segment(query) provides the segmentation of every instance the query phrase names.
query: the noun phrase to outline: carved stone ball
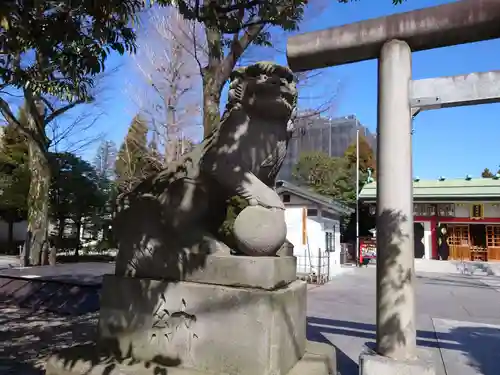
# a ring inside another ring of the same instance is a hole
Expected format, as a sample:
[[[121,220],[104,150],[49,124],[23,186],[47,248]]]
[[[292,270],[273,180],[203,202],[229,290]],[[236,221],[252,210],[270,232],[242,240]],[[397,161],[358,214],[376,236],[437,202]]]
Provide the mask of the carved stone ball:
[[[233,233],[238,249],[246,255],[251,256],[274,256],[285,241],[287,232],[284,211],[277,209],[268,209],[261,206],[248,206],[235,218],[233,229]]]

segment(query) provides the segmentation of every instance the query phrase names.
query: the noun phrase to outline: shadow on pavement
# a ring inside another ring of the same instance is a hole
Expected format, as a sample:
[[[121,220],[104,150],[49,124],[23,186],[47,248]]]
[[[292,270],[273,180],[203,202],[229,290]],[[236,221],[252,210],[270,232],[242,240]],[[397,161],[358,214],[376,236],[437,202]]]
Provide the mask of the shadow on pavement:
[[[0,360],[0,374],[44,375],[45,358],[56,350],[72,345],[90,341],[95,338],[96,332],[97,314],[88,314],[77,316],[64,316],[44,311],[34,311],[0,304],[0,350],[2,354]]]
[[[440,332],[417,330],[417,346],[425,348],[436,348],[442,351],[453,351],[461,353],[465,357],[463,363],[484,375],[498,375],[498,354],[500,350],[500,328],[485,326],[470,326],[452,328],[447,332]],[[323,334],[333,334],[366,339],[365,345],[375,349],[376,335],[376,326],[372,324],[314,317],[307,317],[307,334],[308,340],[326,343],[335,346]],[[349,357],[337,347],[337,364],[339,372],[343,375],[353,375],[358,374],[358,363]],[[446,358],[444,358],[446,366]]]
[[[418,275],[415,277],[426,285],[439,285],[457,287],[472,288],[493,289],[492,287],[487,285],[480,280],[477,276],[464,276],[459,275],[452,277],[435,277]],[[491,279],[494,277],[488,276],[482,276],[485,278]],[[466,279],[460,279],[466,277]]]
[[[81,315],[99,310],[99,298],[100,286],[78,285],[56,281],[50,281],[34,279],[24,279],[18,278],[0,277],[0,302],[6,305],[13,305],[32,310],[43,310],[53,312],[64,315]]]
[[[465,355],[464,363],[468,366],[475,370],[476,374],[489,375],[497,375],[500,373],[498,361],[498,354],[500,351],[500,329],[492,326],[479,326],[471,327],[463,326],[450,329],[448,335],[453,337],[456,341],[459,347],[458,349]],[[443,334],[438,332],[437,334],[441,345],[441,338]]]

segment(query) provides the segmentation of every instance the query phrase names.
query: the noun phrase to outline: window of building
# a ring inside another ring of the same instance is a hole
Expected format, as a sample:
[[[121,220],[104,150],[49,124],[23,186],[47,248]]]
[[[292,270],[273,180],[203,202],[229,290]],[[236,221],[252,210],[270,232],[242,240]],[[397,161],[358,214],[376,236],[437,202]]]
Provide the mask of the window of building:
[[[451,217],[455,216],[455,205],[453,204],[438,204],[437,207],[437,211],[439,215],[440,216],[446,216]]]
[[[288,194],[283,194],[282,197],[282,201],[285,203],[289,203],[290,201],[290,195]]]
[[[307,209],[307,216],[318,216],[318,210],[316,209]]]
[[[325,232],[325,248],[326,252],[334,252],[335,250],[335,233],[333,232],[327,231],[329,232]]]

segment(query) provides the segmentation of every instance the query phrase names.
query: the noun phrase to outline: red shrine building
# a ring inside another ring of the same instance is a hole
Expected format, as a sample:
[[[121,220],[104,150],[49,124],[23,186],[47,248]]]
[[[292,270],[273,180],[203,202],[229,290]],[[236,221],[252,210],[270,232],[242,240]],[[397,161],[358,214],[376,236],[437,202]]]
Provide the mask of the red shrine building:
[[[437,180],[426,180],[414,179],[413,186],[414,214],[415,258],[451,260],[467,260],[500,261],[500,174],[490,178],[472,178],[468,176],[461,179],[447,179],[442,177]],[[365,185],[360,193],[359,199],[361,204],[369,205],[370,214],[374,215],[376,211],[376,182],[372,182]]]

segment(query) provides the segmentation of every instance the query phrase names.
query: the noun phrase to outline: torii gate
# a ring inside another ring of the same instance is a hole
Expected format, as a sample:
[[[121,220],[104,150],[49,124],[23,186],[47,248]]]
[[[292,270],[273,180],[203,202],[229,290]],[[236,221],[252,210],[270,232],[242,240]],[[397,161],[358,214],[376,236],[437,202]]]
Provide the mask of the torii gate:
[[[416,341],[414,287],[414,252],[412,178],[412,118],[421,110],[496,102],[500,102],[500,71],[430,79],[412,80],[411,52],[491,39],[500,38],[500,0],[464,0],[457,2],[393,15],[299,35],[289,38],[287,46],[287,58],[291,69],[296,72],[351,63],[377,58],[379,62],[378,72],[377,171],[377,331],[377,354],[397,360],[412,359],[416,354]]]

